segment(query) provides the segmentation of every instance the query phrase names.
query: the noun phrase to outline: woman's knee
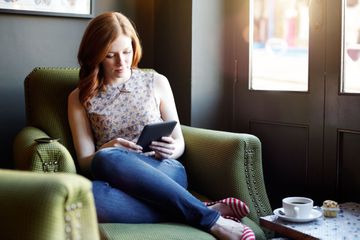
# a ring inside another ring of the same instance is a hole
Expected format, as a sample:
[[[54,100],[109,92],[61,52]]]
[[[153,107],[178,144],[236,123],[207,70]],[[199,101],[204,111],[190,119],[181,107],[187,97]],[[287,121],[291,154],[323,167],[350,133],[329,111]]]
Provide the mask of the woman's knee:
[[[177,160],[173,159],[164,159],[161,164],[163,166],[161,167],[160,167],[167,175],[179,184],[185,188],[187,188],[188,184],[187,179],[187,174],[185,168],[182,163]]]
[[[109,149],[102,149],[98,151],[97,151],[94,156],[91,163],[91,168],[92,170],[97,169],[108,159],[109,153]]]
[[[92,160],[91,167],[91,171],[95,177],[98,176],[107,171],[115,168],[115,165],[118,166],[122,163],[127,153],[126,151],[118,148],[105,148],[96,152]]]
[[[177,167],[184,168],[183,164],[177,160],[175,159],[165,159],[163,160],[162,161],[162,162],[171,166]]]

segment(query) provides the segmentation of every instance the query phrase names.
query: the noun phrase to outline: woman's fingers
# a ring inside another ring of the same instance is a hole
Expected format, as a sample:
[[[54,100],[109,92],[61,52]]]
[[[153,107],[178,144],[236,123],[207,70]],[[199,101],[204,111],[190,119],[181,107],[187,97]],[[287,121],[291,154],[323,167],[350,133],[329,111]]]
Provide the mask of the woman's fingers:
[[[174,145],[175,141],[172,137],[162,137],[161,141],[154,141],[151,143],[150,148],[155,151],[155,157],[161,159],[170,158],[173,154],[176,148],[175,143]]]
[[[125,140],[127,139],[120,138],[116,138],[112,140],[103,145],[102,148],[107,147],[120,147],[128,149],[128,150],[138,152],[142,152],[142,147],[131,141]]]

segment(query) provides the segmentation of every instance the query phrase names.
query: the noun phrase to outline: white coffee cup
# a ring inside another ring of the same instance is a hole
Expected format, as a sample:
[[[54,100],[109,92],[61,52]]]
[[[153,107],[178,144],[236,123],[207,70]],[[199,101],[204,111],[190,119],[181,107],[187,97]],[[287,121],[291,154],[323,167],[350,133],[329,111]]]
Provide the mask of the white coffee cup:
[[[311,211],[313,207],[313,200],[309,198],[303,197],[287,197],[282,200],[282,204],[284,211],[285,215],[288,217],[296,218],[300,219],[304,219],[309,217],[311,213]]]

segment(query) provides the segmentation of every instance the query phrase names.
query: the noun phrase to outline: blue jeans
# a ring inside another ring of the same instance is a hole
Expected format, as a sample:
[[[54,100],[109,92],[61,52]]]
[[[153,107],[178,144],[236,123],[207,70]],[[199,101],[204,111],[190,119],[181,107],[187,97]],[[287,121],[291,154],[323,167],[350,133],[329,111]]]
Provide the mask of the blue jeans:
[[[98,218],[99,222],[134,223],[151,223],[169,221],[184,222],[204,230],[209,230],[219,217],[219,212],[210,209],[186,190],[187,186],[187,178],[184,166],[176,160],[172,159],[159,160],[119,148],[108,148],[100,150],[96,153],[92,161],[91,171],[94,177],[93,186],[93,191]]]

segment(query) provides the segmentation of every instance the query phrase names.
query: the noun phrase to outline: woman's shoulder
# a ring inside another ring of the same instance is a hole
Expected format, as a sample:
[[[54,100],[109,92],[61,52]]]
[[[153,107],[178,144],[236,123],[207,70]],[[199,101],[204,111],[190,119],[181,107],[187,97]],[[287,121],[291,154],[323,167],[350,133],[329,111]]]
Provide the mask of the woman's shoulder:
[[[134,68],[133,71],[134,74],[135,72],[135,75],[143,75],[154,76],[163,75],[161,74],[154,69],[150,68]]]
[[[78,88],[74,88],[76,89],[72,90],[68,96],[69,99],[72,98],[70,99],[75,98],[79,96],[79,89]]]
[[[169,91],[167,90],[171,89],[170,84],[166,76],[157,72],[155,72],[153,77],[153,81],[154,87],[158,92]]]
[[[135,68],[134,70],[133,68],[133,73],[135,77],[152,77],[158,74],[154,69],[148,68]]]
[[[68,102],[71,103],[75,103],[79,102],[79,89],[77,88],[70,92],[69,96],[68,94]]]
[[[162,74],[158,73],[156,70],[148,68],[136,68],[138,69],[134,69],[134,78],[141,79],[146,82],[152,82],[155,84],[166,84],[168,81],[166,77]]]
[[[169,82],[166,76],[157,72],[155,72],[154,77],[154,84],[157,85],[165,85],[163,84],[168,85],[169,83]]]

